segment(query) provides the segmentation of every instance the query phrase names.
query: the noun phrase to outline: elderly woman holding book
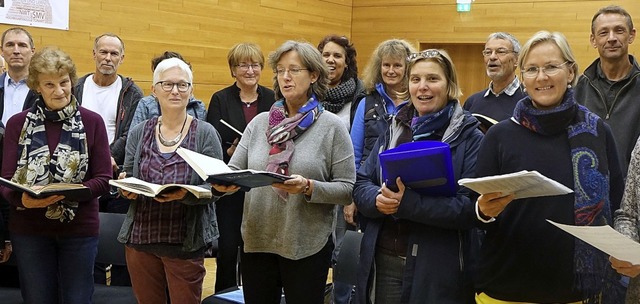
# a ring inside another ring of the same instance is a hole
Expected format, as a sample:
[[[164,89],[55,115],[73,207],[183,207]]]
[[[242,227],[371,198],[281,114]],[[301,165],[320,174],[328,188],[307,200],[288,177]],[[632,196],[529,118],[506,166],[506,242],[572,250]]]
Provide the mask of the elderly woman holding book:
[[[468,112],[463,110],[458,100],[461,93],[453,63],[447,53],[442,50],[430,49],[422,52],[410,54],[407,59],[408,98],[410,102],[399,106],[397,114],[390,122],[388,130],[380,136],[370,155],[358,172],[353,196],[358,209],[366,219],[367,224],[362,241],[356,293],[356,303],[366,304],[371,300],[376,303],[473,303],[473,291],[471,277],[472,260],[471,256],[474,218],[468,213],[473,207],[469,189],[458,187],[449,195],[422,194],[415,189],[405,186],[402,174],[393,181],[397,188],[393,190],[381,181],[379,152],[395,148],[404,143],[423,141],[436,141],[446,143],[450,148],[454,180],[473,176],[477,153],[483,134],[477,129],[478,123]]]
[[[283,287],[287,303],[323,303],[325,285],[333,248],[332,235],[336,204],[346,205],[351,202],[350,196],[355,175],[353,152],[347,129],[338,116],[323,109],[322,105],[327,89],[327,68],[319,51],[310,44],[296,41],[287,41],[271,54],[268,61],[274,72],[274,89],[277,100],[267,113],[258,114],[248,125],[229,163],[230,168],[264,170],[289,175],[291,179],[265,187],[255,188],[246,194],[242,226],[244,249],[241,257],[245,300],[249,303],[279,303]],[[216,190],[224,192],[234,191],[238,187],[214,185]]]
[[[167,303],[166,289],[168,288],[171,303],[200,303],[203,279],[205,275],[204,260],[205,252],[218,235],[213,207],[214,198],[198,198],[183,188],[167,192],[163,192],[152,198],[121,190],[124,196],[132,200],[128,213],[119,235],[119,241],[126,243],[126,256],[134,293],[139,303]],[[193,90],[193,78],[191,70],[185,62],[177,58],[168,58],[159,63],[154,72],[152,91],[158,99],[162,114],[136,126],[130,131],[127,142],[124,169],[126,175],[157,184],[184,184],[197,185],[210,190],[210,185],[202,180],[186,162],[175,151],[179,146],[221,160],[222,152],[218,134],[212,126],[187,114],[186,107]]]
[[[33,55],[26,84],[39,95],[35,105],[31,108],[12,117],[7,122],[2,163],[2,177],[29,188],[35,188],[58,183],[80,184],[90,189],[90,194],[82,199],[74,200],[61,195],[51,195],[39,199],[3,186],[1,195],[12,205],[9,226],[14,253],[17,261],[23,298],[26,303],[91,303],[93,291],[93,270],[97,249],[99,229],[98,208],[98,197],[109,192],[108,180],[112,177],[109,148],[105,127],[99,115],[79,106],[71,92],[73,84],[77,81],[76,67],[69,56],[61,50],[53,48],[46,48]]]

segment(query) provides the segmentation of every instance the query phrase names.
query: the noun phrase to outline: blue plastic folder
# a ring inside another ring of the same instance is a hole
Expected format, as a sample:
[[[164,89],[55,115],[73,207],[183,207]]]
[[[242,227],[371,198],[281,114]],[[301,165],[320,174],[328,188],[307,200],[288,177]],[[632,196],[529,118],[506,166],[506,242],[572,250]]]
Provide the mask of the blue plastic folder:
[[[382,177],[388,188],[397,191],[396,179],[399,175],[403,183],[408,187],[421,194],[432,196],[456,196],[456,184],[454,178],[450,147],[448,144],[438,141],[418,141],[416,142],[404,143],[395,148],[384,151],[379,155]]]

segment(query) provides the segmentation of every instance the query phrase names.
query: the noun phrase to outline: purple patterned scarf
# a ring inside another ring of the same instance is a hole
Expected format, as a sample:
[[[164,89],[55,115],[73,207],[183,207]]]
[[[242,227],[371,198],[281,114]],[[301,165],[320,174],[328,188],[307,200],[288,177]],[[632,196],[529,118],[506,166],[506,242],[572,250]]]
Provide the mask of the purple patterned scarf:
[[[273,104],[269,112],[269,128],[266,133],[268,143],[272,146],[269,155],[266,171],[275,172],[280,174],[289,175],[289,163],[295,148],[294,141],[297,137],[304,133],[318,118],[323,111],[323,107],[318,101],[315,95],[312,94],[311,98],[301,107],[295,115],[288,117],[286,106],[284,99],[278,101]],[[289,194],[284,191],[275,188],[280,197],[286,200]]]

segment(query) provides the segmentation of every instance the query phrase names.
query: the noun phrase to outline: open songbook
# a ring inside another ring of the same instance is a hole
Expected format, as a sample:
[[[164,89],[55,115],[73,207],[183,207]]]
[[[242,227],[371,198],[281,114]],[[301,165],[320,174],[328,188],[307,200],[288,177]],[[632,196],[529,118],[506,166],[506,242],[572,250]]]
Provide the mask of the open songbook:
[[[280,183],[292,177],[272,172],[253,170],[249,169],[241,170],[233,170],[226,165],[222,160],[205,155],[180,147],[176,151],[197,173],[202,179],[214,184],[229,185],[238,185],[243,191],[247,191],[253,188],[267,186],[276,183]]]
[[[532,197],[562,195],[574,192],[571,189],[554,180],[550,179],[536,171],[528,171],[524,170],[515,173],[477,178],[468,178],[460,179],[458,183],[478,193],[483,194],[495,192],[501,192],[506,195],[512,193],[515,195],[514,199],[518,199]]]
[[[43,186],[39,186],[29,187],[0,177],[0,184],[13,190],[20,192],[25,192],[36,198],[41,198],[53,195],[63,195],[67,201],[85,201],[91,199],[91,190],[87,187],[81,184],[59,183],[53,183]]]
[[[486,133],[489,128],[494,125],[498,123],[498,121],[488,116],[478,113],[472,113],[471,115],[475,117],[481,124],[480,128],[484,134],[485,133]]]
[[[149,197],[155,197],[163,192],[168,192],[176,189],[177,188],[184,188],[198,198],[212,198],[212,191],[195,185],[175,184],[170,184],[160,185],[144,181],[134,177],[127,177],[127,178],[116,180],[110,180],[109,183],[111,185],[127,191],[143,195]]]

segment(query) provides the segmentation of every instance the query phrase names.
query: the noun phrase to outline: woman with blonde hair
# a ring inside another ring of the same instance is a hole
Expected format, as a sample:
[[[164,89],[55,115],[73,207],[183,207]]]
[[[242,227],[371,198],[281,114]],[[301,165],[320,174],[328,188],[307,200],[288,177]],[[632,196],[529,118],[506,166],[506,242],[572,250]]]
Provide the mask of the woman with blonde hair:
[[[355,160],[357,169],[362,165],[368,156],[378,136],[383,133],[387,126],[389,117],[395,114],[399,105],[407,101],[402,94],[407,92],[406,70],[406,57],[416,52],[414,48],[409,42],[399,39],[391,39],[380,43],[374,51],[370,60],[367,65],[363,74],[363,81],[367,96],[360,101],[356,110],[351,129],[351,138],[353,143]]]
[[[612,213],[619,207],[623,189],[623,179],[611,130],[603,120],[576,101],[573,88],[577,81],[578,69],[576,61],[565,37],[557,32],[541,31],[532,36],[522,48],[518,63],[527,97],[519,101],[515,108],[512,119],[500,122],[489,129],[479,150],[476,174],[481,177],[517,172],[523,170],[534,170],[574,190],[573,194],[513,200],[513,194],[493,193],[481,195],[476,202],[477,221],[487,232],[481,249],[477,282],[477,303],[621,303],[610,298],[618,296],[613,291],[617,281],[605,254],[550,224],[547,220],[569,225],[586,226],[613,225]]]

